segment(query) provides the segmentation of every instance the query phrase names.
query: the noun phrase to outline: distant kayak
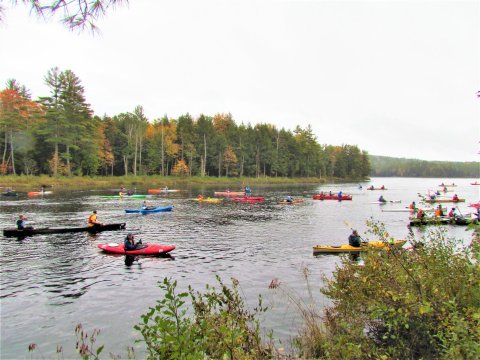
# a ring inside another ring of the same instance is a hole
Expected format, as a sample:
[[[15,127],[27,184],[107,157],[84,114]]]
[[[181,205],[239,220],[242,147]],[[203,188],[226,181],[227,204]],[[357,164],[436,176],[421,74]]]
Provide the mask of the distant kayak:
[[[480,185],[480,183],[476,181],[477,182],[471,183],[469,184],[473,185]]]
[[[214,194],[216,196],[241,196],[245,195],[245,193],[244,191],[240,192],[228,191],[215,191]]]
[[[341,195],[340,199],[338,196],[339,195],[316,194],[318,195],[313,195],[312,199],[313,198],[315,200],[352,200],[352,196],[350,195]]]
[[[113,195],[99,196],[99,198],[117,199],[121,199],[125,198],[125,199],[129,198],[134,199],[144,199],[148,196],[146,195],[140,195],[134,194],[132,195],[121,195],[123,196],[117,195]]]
[[[148,189],[147,193],[152,194],[169,193],[179,192],[182,190],[176,189]]]
[[[367,190],[388,190],[385,188],[367,188]]]
[[[276,204],[286,205],[290,205],[295,204],[302,203],[305,201],[302,199],[295,199],[291,201],[284,200],[276,202],[278,203]]]
[[[232,201],[239,202],[264,202],[265,198],[263,197],[240,197],[238,198],[232,198]]]
[[[225,199],[221,198],[212,198],[209,197],[205,198],[196,198],[191,200],[199,202],[202,203],[219,203],[223,201]]]
[[[406,240],[396,240],[392,243],[380,241],[371,241],[365,244],[363,244],[359,247],[354,247],[347,244],[338,246],[318,245],[313,247],[313,253],[316,254],[339,253],[360,252],[366,251],[369,249],[385,249],[391,247],[399,247],[403,246],[406,242]]]
[[[458,200],[450,199],[425,199],[424,201],[427,203],[450,203],[465,202],[465,199],[456,199]]]
[[[53,192],[51,191],[43,191],[45,192],[39,191],[34,191],[30,192],[27,192],[27,196],[35,196],[51,194]]]
[[[15,191],[11,191],[9,192],[4,192],[3,191],[2,196],[17,196],[17,193]]]
[[[371,204],[382,204],[380,205],[391,203],[401,203],[401,200],[389,200],[382,202],[383,201],[379,201],[371,202]]]
[[[150,244],[144,244],[143,247],[133,250],[125,251],[123,243],[119,244],[115,243],[109,243],[105,244],[98,244],[97,247],[107,253],[117,254],[136,255],[159,255],[167,253],[175,249],[175,245]]]
[[[168,205],[170,206],[159,207],[155,207],[143,209],[125,209],[125,212],[128,213],[140,213],[144,214],[151,213],[160,212],[164,212],[173,211],[171,210],[175,207],[172,205]]]

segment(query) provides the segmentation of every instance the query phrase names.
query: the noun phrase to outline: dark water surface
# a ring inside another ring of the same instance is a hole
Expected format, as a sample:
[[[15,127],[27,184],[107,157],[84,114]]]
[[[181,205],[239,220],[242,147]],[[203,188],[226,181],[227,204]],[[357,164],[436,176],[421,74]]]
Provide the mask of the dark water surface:
[[[75,340],[74,329],[79,322],[88,330],[101,329],[97,344],[106,344],[104,352],[125,355],[126,346],[132,346],[139,335],[132,327],[140,321],[140,316],[162,296],[156,283],[166,277],[176,278],[180,290],[186,290],[189,284],[201,291],[206,284],[215,284],[215,275],[219,275],[228,283],[231,276],[238,279],[248,304],[253,307],[260,293],[272,308],[265,316],[262,323],[266,329],[273,329],[274,337],[287,341],[295,334],[301,319],[283,294],[268,289],[271,280],[276,279],[292,293],[308,300],[304,269],[308,269],[314,298],[320,308],[329,303],[319,292],[322,275],[330,275],[341,258],[335,255],[312,256],[312,246],[319,244],[339,245],[346,242],[352,226],[364,234],[367,220],[372,217],[385,223],[391,235],[397,238],[405,238],[407,234],[408,212],[382,212],[382,209],[400,209],[419,199],[417,194],[436,189],[441,182],[458,184],[454,191],[467,202],[459,205],[463,213],[473,212],[467,204],[479,201],[479,186],[471,186],[469,179],[447,179],[378,178],[363,184],[363,191],[354,183],[301,187],[255,188],[252,195],[263,195],[267,200],[262,204],[245,204],[228,201],[218,204],[200,204],[191,200],[200,192],[211,196],[222,188],[194,188],[166,196],[149,196],[148,202],[153,205],[175,205],[172,212],[143,215],[125,214],[124,209],[140,207],[142,200],[126,199],[99,199],[98,195],[112,194],[112,191],[83,191],[61,192],[30,199],[21,194],[16,198],[1,197],[0,202],[0,228],[13,227],[19,213],[24,213],[35,227],[83,226],[92,210],[97,208],[100,221],[107,223],[127,222],[127,230],[90,235],[86,233],[39,235],[20,240],[1,237],[1,275],[0,282],[1,328],[1,359],[28,358],[28,343],[37,343],[44,358],[54,357],[56,346],[62,344],[66,358],[73,357]],[[124,257],[104,254],[95,245],[107,242],[122,242],[129,230],[145,242],[171,243],[177,246],[169,258],[145,257],[127,267]],[[317,201],[305,196],[305,203],[292,206],[277,205],[277,201],[290,194],[300,198],[303,192],[315,193],[321,190],[353,194],[353,201]],[[462,227],[446,226],[452,236],[469,239],[471,235]],[[401,200],[401,204],[373,205],[381,194],[388,200]],[[387,191],[366,191],[370,184],[388,187]],[[415,228],[414,233],[420,237],[426,230]],[[136,189],[140,194],[148,189]]]

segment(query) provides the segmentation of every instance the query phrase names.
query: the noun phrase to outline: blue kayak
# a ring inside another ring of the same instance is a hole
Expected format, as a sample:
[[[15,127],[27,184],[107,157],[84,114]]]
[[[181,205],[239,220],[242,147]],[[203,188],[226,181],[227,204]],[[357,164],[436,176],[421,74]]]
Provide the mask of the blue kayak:
[[[128,213],[140,213],[144,214],[148,213],[163,212],[172,211],[172,210],[174,206],[172,205],[168,205],[170,206],[159,207],[143,209],[125,209],[125,212]]]

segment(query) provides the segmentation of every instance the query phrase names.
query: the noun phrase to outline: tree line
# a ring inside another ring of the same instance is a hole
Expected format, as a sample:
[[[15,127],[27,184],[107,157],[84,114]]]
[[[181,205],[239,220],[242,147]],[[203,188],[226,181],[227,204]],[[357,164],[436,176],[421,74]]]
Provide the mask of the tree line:
[[[62,71],[55,67],[49,70],[43,78],[50,92],[34,101],[25,86],[12,79],[7,82],[5,89],[0,92],[0,144],[3,150],[0,166],[0,174],[44,174],[69,176],[74,175],[147,175],[152,174],[184,176],[271,177],[319,177],[364,178],[370,174],[369,155],[354,145],[321,145],[317,140],[310,125],[305,128],[298,126],[292,131],[265,123],[254,125],[235,122],[231,114],[220,113],[210,116],[202,114],[196,118],[187,113],[176,118],[165,116],[150,121],[145,115],[142,107],[138,106],[132,111],[104,117],[96,116],[86,100],[81,80],[70,70]]]
[[[396,158],[381,156],[376,156],[370,155],[371,165],[371,176],[390,177],[440,177],[475,178],[479,177],[479,162],[460,162],[438,161],[428,161],[413,159]]]

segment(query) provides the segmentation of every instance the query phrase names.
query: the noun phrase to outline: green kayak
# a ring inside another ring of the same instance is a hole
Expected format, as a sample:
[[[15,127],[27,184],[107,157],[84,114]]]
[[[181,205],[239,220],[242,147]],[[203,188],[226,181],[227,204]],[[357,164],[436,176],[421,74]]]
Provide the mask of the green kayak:
[[[138,199],[144,199],[148,196],[146,195],[140,195],[135,194],[131,195],[126,195],[122,196],[118,195],[98,196],[101,198],[116,199],[121,199],[125,198],[125,199],[129,198]]]

